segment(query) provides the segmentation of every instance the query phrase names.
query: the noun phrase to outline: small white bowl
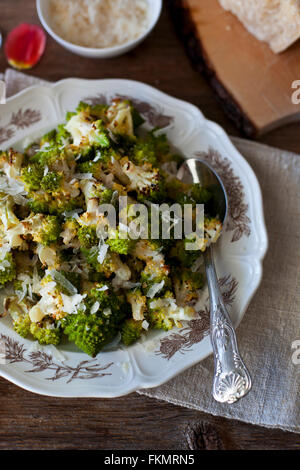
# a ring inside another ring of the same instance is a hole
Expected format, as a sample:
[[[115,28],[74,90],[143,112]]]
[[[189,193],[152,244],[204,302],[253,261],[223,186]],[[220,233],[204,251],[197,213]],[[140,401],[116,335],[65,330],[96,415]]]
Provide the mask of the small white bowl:
[[[65,48],[78,55],[90,58],[112,58],[124,54],[138,45],[148,36],[156,24],[160,16],[162,8],[162,0],[147,0],[149,7],[149,25],[146,31],[139,37],[122,45],[106,48],[92,48],[80,46],[67,41],[55,33],[50,25],[51,24],[49,8],[49,0],[36,0],[36,3],[38,15],[41,22],[46,31],[60,44]]]

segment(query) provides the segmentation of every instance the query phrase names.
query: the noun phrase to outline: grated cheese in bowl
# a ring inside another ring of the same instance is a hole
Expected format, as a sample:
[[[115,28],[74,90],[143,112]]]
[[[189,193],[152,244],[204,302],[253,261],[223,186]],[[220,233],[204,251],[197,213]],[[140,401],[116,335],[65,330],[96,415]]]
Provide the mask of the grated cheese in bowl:
[[[125,44],[142,36],[149,26],[149,10],[147,0],[50,0],[50,6],[49,10],[51,19],[52,27],[55,33],[67,41],[83,47],[98,48],[107,48]]]

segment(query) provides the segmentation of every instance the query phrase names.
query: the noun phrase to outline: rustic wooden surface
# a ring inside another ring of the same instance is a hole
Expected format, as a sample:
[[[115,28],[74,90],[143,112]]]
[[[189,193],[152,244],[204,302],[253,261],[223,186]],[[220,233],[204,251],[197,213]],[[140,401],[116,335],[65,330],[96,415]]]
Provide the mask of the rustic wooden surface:
[[[169,5],[178,28],[183,34],[183,41],[187,51],[196,66],[201,66],[211,84],[214,88],[224,108],[237,125],[248,135],[263,135],[271,129],[277,128],[284,123],[300,121],[300,107],[294,104],[291,98],[293,90],[291,86],[296,77],[300,76],[300,41],[280,54],[274,54],[266,43],[258,40],[249,33],[236,16],[224,10],[218,0],[169,0]]]
[[[212,416],[133,394],[127,397],[107,400],[97,399],[63,399],[39,396],[25,391],[0,378],[0,449],[146,449],[150,450],[165,449],[212,448],[239,449],[299,449],[300,440],[299,435],[263,428]],[[220,108],[210,88],[205,81],[191,66],[177,37],[165,7],[158,25],[153,33],[140,47],[120,58],[100,61],[74,57],[49,38],[45,55],[32,74],[53,81],[68,77],[97,78],[128,78],[144,81],[170,94],[198,105],[208,118],[217,121],[232,135],[240,135]],[[21,21],[38,23],[34,0],[1,0],[0,28],[4,34]],[[300,153],[299,124],[294,124],[271,133],[260,140],[265,143]],[[0,54],[0,73],[5,70],[7,64],[1,49]]]

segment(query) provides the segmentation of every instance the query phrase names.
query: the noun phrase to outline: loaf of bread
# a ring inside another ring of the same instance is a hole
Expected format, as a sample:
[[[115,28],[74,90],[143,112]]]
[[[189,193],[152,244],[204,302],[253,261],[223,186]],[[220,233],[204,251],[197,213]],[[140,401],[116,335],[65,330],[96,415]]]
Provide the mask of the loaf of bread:
[[[298,39],[300,38],[300,0],[219,0],[222,7],[226,10],[230,11],[237,16],[250,33],[260,40],[267,42],[274,52],[278,53],[286,49]]]

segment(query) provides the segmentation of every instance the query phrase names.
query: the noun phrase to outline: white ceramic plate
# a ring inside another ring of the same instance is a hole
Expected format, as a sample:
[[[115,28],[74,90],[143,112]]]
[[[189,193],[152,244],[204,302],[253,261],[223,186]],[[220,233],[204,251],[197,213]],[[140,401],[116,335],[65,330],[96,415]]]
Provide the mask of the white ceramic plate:
[[[7,104],[0,107],[0,146],[4,149],[12,146],[21,149],[24,139],[28,136],[32,140],[64,121],[66,111],[75,109],[80,99],[94,103],[108,101],[117,95],[130,97],[146,120],[149,126],[162,126],[170,141],[188,157],[199,156],[205,159],[218,171],[226,186],[230,205],[228,223],[216,250],[216,265],[225,300],[235,325],[240,322],[261,280],[262,272],[262,260],[267,248],[267,238],[263,214],[261,192],[256,177],[249,165],[232,144],[225,132],[216,124],[207,120],[195,106],[173,98],[145,84],[126,80],[90,80],[68,79],[48,87],[32,87],[8,100]],[[0,375],[28,390],[44,395],[70,397],[114,397],[127,394],[138,389],[158,386],[211,354],[212,350],[208,334],[209,326],[208,299],[205,293],[200,317],[188,323],[181,329],[168,332],[155,332],[150,334],[145,341],[129,348],[101,353],[93,360],[70,344],[61,345],[59,349],[64,357],[64,361],[49,347],[34,351],[31,340],[25,340],[14,333],[8,318],[0,319]]]

